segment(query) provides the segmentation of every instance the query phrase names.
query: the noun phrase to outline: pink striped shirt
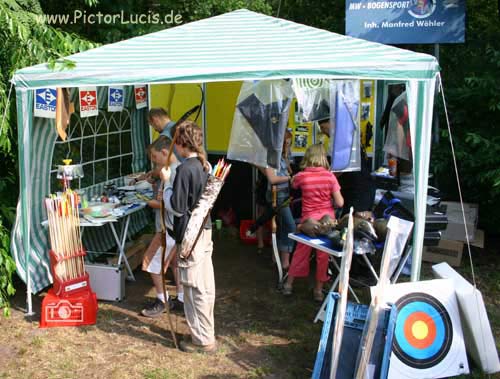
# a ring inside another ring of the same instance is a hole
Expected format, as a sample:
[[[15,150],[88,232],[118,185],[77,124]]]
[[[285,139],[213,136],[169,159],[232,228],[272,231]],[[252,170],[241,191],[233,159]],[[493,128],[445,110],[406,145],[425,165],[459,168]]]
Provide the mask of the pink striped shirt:
[[[323,167],[306,167],[305,170],[295,175],[292,186],[296,189],[301,189],[302,193],[302,217],[313,214],[322,213],[329,214],[333,214],[332,193],[340,191],[340,186],[334,174]]]

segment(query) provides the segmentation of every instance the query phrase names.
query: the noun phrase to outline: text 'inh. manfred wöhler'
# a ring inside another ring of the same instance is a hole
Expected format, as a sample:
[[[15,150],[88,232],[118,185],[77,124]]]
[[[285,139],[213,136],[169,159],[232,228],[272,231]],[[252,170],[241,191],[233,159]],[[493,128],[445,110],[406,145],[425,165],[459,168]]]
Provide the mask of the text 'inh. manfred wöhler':
[[[443,27],[446,22],[444,21],[424,20],[426,21],[420,20],[414,20],[410,22],[404,22],[400,21],[394,22],[384,21],[380,24],[375,22],[364,22],[364,29],[389,28],[403,28],[424,27]]]

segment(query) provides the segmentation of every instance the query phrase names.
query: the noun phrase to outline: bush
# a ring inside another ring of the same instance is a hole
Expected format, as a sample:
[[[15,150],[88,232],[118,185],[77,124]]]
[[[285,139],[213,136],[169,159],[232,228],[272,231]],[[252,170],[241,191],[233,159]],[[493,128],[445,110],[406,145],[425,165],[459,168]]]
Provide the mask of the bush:
[[[500,118],[500,95],[497,90],[500,86],[500,78],[497,74],[500,69],[500,51],[488,45],[481,59],[481,68],[476,71],[471,71],[463,80],[461,84],[446,90],[448,107],[457,162],[464,201],[479,203],[480,207],[479,221],[482,227],[491,232],[498,233],[498,226],[500,222],[500,136],[499,129],[496,123]],[[438,179],[440,188],[446,192],[451,199],[458,200],[458,195],[455,175],[451,175],[452,161],[450,145],[448,141],[449,136],[444,117],[442,117],[441,126],[441,143],[433,148],[431,163],[432,169]]]
[[[3,309],[4,316],[8,317],[10,314],[10,308],[9,297],[15,294],[15,290],[12,281],[12,276],[16,268],[15,262],[13,260],[10,255],[10,240],[8,230],[3,226],[1,216],[0,218],[0,309]]]

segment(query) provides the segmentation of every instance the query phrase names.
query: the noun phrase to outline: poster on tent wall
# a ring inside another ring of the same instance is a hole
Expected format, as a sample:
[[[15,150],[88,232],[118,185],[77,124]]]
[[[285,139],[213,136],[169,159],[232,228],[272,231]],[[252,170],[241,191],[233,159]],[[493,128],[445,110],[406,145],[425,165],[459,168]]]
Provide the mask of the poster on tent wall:
[[[433,43],[463,43],[465,39],[465,0],[362,0],[346,0],[346,35],[386,44]]]
[[[451,377],[469,373],[468,365],[462,330],[453,282],[447,279],[434,280],[399,284],[388,286],[385,292],[383,301],[395,304],[398,312],[396,322],[388,378],[395,379],[440,378]]]
[[[90,117],[98,115],[97,91],[96,87],[80,87],[79,89],[80,111],[80,115],[83,119],[83,117]]]
[[[361,104],[360,111],[361,143],[369,157],[374,153],[374,138],[375,128],[374,128],[376,116],[376,85],[374,80],[361,80],[360,85],[360,98]]]
[[[56,88],[41,88],[35,90],[34,113],[34,117],[49,118],[55,119],[56,115],[56,104],[57,92]]]
[[[124,104],[124,91],[123,86],[116,86],[112,87],[108,87],[108,112],[120,112],[123,110]]]
[[[135,85],[134,88],[136,107],[136,109],[140,109],[145,108],[148,106],[147,92],[147,86],[145,85]]]

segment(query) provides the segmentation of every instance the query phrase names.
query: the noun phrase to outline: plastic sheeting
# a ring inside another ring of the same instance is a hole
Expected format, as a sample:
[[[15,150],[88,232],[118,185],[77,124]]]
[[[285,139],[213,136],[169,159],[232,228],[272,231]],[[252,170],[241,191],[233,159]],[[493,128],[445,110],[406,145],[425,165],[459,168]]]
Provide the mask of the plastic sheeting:
[[[331,171],[361,171],[360,119],[359,118],[360,94],[360,85],[359,80],[339,80],[330,82],[330,108],[336,111],[330,115],[330,123],[336,127],[330,129],[330,150],[332,161]]]
[[[388,223],[387,227],[389,231],[387,236],[387,240],[391,237],[394,241],[392,245],[393,249],[391,255],[388,273],[389,279],[393,275],[399,264],[405,248],[406,243],[411,232],[413,226],[413,222],[409,221],[393,216],[391,216]]]
[[[262,167],[278,168],[283,144],[285,130],[287,125],[290,106],[293,95],[291,84],[288,80],[262,81],[244,82],[240,91],[235,110],[227,158],[253,164]]]
[[[406,160],[411,160],[411,140],[409,126],[409,117],[406,90],[396,98],[391,108],[387,133],[387,138],[383,150],[387,153],[399,158]]]
[[[303,121],[316,121],[329,118],[330,116],[330,80],[324,79],[300,79],[292,79],[292,85],[299,107]]]

